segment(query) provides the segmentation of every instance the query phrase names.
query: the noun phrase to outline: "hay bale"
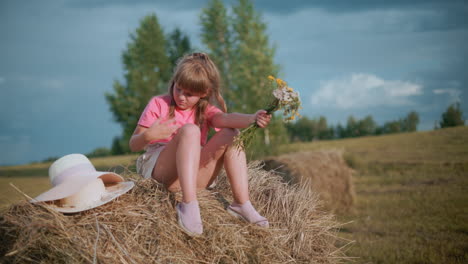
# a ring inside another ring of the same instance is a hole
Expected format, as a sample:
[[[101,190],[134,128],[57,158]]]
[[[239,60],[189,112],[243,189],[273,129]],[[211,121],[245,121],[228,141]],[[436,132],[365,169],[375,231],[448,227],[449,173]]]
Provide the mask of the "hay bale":
[[[285,182],[292,184],[298,183],[309,186],[314,192],[318,193],[327,208],[333,211],[347,211],[351,209],[355,199],[355,195],[352,179],[353,170],[349,168],[343,158],[343,151],[337,150],[329,150],[327,151],[303,152],[299,152],[287,154],[265,160],[265,164],[264,169],[275,171],[282,176]]]
[[[3,241],[0,250],[3,262],[12,263],[32,262],[37,263],[187,263],[269,263],[292,262],[335,263],[342,261],[343,254],[336,246],[336,223],[332,215],[318,210],[318,199],[309,189],[285,184],[278,175],[264,171],[257,162],[249,167],[251,195],[252,204],[270,220],[270,228],[266,229],[240,221],[226,213],[225,206],[233,199],[224,172],[220,177],[218,184],[213,190],[203,190],[198,193],[205,233],[199,238],[188,237],[178,226],[174,207],[177,201],[181,198],[180,194],[170,194],[153,180],[136,180],[135,174],[123,175],[128,178],[135,178],[136,186],[132,191],[103,206],[77,214],[65,215],[56,212],[43,205],[33,205],[24,201],[14,205],[0,214],[0,236]]]

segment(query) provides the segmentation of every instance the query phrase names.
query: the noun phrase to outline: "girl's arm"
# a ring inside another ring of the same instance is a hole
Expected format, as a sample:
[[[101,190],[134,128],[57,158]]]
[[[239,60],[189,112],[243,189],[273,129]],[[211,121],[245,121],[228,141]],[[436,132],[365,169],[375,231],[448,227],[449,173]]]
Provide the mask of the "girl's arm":
[[[265,110],[260,110],[253,114],[229,113],[221,113],[214,115],[211,122],[214,127],[223,128],[246,128],[251,124],[255,122],[262,128],[266,127],[269,123],[272,115],[267,115]]]
[[[139,125],[137,125],[137,126],[131,138],[130,137],[129,145],[131,152],[135,152],[143,150],[146,145],[151,141],[147,139],[147,134],[145,133],[148,128],[143,127]]]
[[[148,128],[138,125],[137,126],[129,142],[130,151],[135,152],[143,150],[146,145],[152,141],[156,140],[163,139],[170,137],[178,128],[175,124],[175,120],[171,119],[164,122],[161,122],[159,119],[154,122],[152,126]]]

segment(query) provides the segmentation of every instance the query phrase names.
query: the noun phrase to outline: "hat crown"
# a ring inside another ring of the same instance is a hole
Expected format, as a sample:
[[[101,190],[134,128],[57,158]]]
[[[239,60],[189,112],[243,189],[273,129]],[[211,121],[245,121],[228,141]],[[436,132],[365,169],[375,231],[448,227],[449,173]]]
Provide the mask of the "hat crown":
[[[102,197],[106,190],[103,182],[101,178],[96,178],[83,187],[76,193],[70,196],[61,199],[62,207],[76,207],[85,208],[90,207],[100,201]]]
[[[95,171],[94,167],[87,157],[81,154],[69,154],[57,160],[50,166],[49,171],[49,175],[50,181],[54,186],[63,181],[66,177],[75,172],[82,171],[84,169],[88,171]]]

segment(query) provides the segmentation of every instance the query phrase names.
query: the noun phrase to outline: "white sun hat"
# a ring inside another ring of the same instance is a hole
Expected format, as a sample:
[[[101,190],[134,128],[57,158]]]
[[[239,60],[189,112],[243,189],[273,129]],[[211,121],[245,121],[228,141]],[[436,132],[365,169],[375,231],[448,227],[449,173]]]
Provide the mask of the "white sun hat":
[[[49,177],[53,187],[30,201],[31,203],[46,202],[54,209],[60,212],[67,213],[74,213],[91,209],[107,203],[121,195],[127,192],[134,187],[134,182],[129,181],[125,182],[121,176],[112,172],[103,172],[97,171],[87,157],[81,154],[69,154],[55,161],[49,168]]]

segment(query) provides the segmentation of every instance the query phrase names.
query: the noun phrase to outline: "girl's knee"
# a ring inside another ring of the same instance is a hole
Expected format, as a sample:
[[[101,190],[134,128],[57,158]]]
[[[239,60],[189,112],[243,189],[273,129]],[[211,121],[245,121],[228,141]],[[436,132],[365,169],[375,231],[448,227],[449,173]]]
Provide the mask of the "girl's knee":
[[[193,124],[184,124],[179,130],[178,134],[185,136],[195,137],[200,138],[201,134],[200,128],[197,125]]]
[[[238,134],[239,136],[240,131],[238,129],[232,128],[225,128],[221,129],[218,133],[221,133],[227,137],[231,137],[233,138],[237,136]]]

